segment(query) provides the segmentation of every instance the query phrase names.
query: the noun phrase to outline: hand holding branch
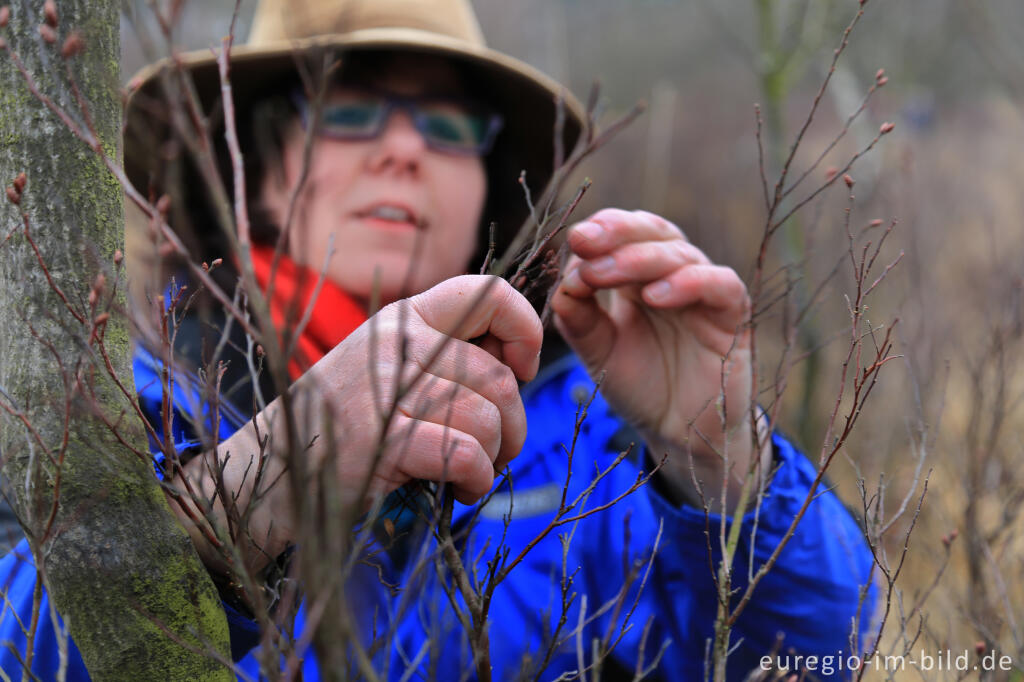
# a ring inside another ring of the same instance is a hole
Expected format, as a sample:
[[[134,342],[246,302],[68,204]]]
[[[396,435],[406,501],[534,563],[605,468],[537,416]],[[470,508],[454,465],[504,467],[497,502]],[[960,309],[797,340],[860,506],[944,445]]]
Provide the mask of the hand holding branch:
[[[667,452],[671,456],[662,471],[663,481],[672,496],[699,505],[701,496],[692,486],[693,473],[703,486],[703,496],[712,508],[718,508],[723,482],[727,480],[727,508],[734,507],[755,446],[750,419],[751,371],[748,323],[750,308],[745,286],[733,269],[714,264],[671,223],[648,212],[605,209],[576,225],[569,231],[568,242],[572,254],[559,289],[551,301],[557,327],[592,373],[606,372],[601,391],[614,409],[640,431],[655,460]]]
[[[302,454],[306,476],[329,475],[337,482],[340,497],[358,511],[412,479],[451,482],[458,500],[471,504],[490,490],[495,474],[520,452],[526,433],[526,419],[516,380],[530,380],[537,372],[542,336],[541,322],[525,298],[496,276],[463,276],[450,279],[421,294],[387,306],[351,334],[297,381],[288,394],[299,435],[297,442],[309,444]],[[293,538],[291,477],[280,475],[290,463],[275,454],[285,446],[271,441],[264,481],[275,481],[252,512],[247,529],[265,559],[281,551]],[[238,491],[241,509],[251,500],[255,453],[261,452],[259,436],[273,433],[279,440],[285,433],[285,404],[280,397],[218,448],[221,462],[229,455],[223,474],[227,491]],[[204,483],[203,490],[212,496],[211,471],[199,457],[188,465],[189,476]],[[218,563],[210,553],[205,553],[206,563]]]

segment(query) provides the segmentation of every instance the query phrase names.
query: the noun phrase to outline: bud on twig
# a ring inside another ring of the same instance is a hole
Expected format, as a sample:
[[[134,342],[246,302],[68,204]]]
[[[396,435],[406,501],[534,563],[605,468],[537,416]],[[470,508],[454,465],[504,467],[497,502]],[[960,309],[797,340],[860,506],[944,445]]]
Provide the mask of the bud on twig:
[[[95,305],[99,298],[105,286],[106,278],[103,273],[99,273],[94,281],[93,285],[88,297],[88,302],[91,307]]]
[[[52,27],[46,24],[39,25],[39,33],[45,42],[49,44],[54,44],[57,39],[56,33]]]
[[[854,179],[848,174],[843,174],[843,180],[847,187],[852,189],[855,184]]]
[[[171,203],[171,199],[169,195],[165,194],[159,198],[157,202],[156,207],[160,214],[165,215],[168,213]]]
[[[884,122],[880,127],[879,132],[881,136],[887,134],[893,130],[895,126],[892,122]]]
[[[212,261],[211,265],[211,269],[219,267],[223,263],[223,259],[221,258],[217,258]]]
[[[116,249],[113,256],[113,261],[115,266],[119,266],[123,261],[123,253],[120,249]]]
[[[975,651],[978,656],[982,656],[985,652],[987,648],[986,643],[982,640],[978,640],[975,645]]]
[[[27,177],[25,173],[21,172],[15,179],[13,182],[13,187],[17,190],[19,194],[23,193],[25,187],[27,183]]]
[[[84,49],[85,45],[84,41],[78,31],[73,31],[66,39],[62,47],[61,52],[62,57],[66,59],[81,53]]]
[[[0,28],[5,28],[8,24],[10,16],[10,10],[9,6],[5,5],[0,8]]]
[[[13,186],[6,187],[6,194],[8,199],[11,203],[15,205],[20,205],[21,195]]]
[[[44,15],[46,23],[52,28],[56,28],[58,24],[58,18],[56,5],[54,0],[47,0],[44,4]]]
[[[836,166],[829,166],[826,170],[825,174],[826,176],[826,180],[831,181],[838,174],[839,170]]]
[[[883,222],[881,219],[874,219],[869,223],[869,227],[875,228],[881,226]]]
[[[955,527],[948,535],[944,535],[941,540],[944,546],[948,549],[951,545],[953,541],[958,537],[958,531]]]

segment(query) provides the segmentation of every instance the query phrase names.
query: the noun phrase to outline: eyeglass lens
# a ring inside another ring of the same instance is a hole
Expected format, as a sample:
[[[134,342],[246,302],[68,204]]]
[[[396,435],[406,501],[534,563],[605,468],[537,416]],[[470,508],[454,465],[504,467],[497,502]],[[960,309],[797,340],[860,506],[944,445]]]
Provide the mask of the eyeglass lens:
[[[381,94],[335,91],[323,103],[320,119],[320,133],[337,139],[367,139],[381,133],[393,108],[402,108],[409,112],[415,126],[431,148],[462,153],[485,153],[496,129],[495,116],[473,111],[460,103],[440,100],[422,100],[391,97]]]

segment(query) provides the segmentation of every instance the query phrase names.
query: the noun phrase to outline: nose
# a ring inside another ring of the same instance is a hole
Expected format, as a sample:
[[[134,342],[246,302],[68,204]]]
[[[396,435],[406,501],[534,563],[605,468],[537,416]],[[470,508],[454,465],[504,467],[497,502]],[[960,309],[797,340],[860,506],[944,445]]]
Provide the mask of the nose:
[[[368,164],[371,170],[414,174],[418,173],[423,155],[427,147],[424,139],[416,128],[410,115],[407,111],[397,108],[390,114],[383,131],[375,141],[374,147],[368,159]]]

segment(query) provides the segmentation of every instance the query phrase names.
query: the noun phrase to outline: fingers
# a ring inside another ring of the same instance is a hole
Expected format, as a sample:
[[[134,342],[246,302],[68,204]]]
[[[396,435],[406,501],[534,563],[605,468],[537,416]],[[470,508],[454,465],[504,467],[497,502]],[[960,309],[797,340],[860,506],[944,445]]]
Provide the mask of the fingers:
[[[748,299],[745,285],[734,270],[726,266],[703,264],[678,268],[665,276],[645,286],[641,293],[644,300],[653,307],[682,307],[699,304],[723,310],[745,311],[748,305]]]
[[[497,459],[502,439],[502,416],[497,406],[489,400],[460,384],[433,376],[427,376],[418,389],[403,397],[397,407],[397,413],[409,418],[448,427],[471,436],[481,445],[491,462]]]
[[[373,494],[385,494],[412,479],[419,479],[452,483],[458,500],[465,504],[471,504],[487,493],[493,485],[494,469],[491,460],[483,446],[471,435],[446,425],[399,416],[394,422],[388,436],[382,460],[378,463]]]
[[[539,318],[527,300],[506,282],[496,277],[467,275],[447,280],[409,300],[413,308],[426,324],[443,333],[465,341],[491,335],[499,341],[501,360],[510,367],[518,378],[525,381],[533,378],[537,371],[543,331]],[[488,342],[490,348],[495,348],[492,342]]]
[[[374,388],[376,409],[387,411],[396,394],[400,398],[387,435],[384,459],[374,468],[376,493],[386,493],[413,477],[454,483],[458,500],[471,504],[491,488],[495,471],[502,469],[520,452],[526,436],[526,417],[516,378],[529,379],[536,373],[542,334],[540,322],[529,303],[503,281],[489,277],[459,277],[441,284],[412,299],[399,302],[380,312],[368,329],[367,340],[374,344],[377,383]]]
[[[573,252],[585,259],[591,259],[610,252],[625,244],[646,241],[656,241],[685,240],[685,236],[678,227],[661,217],[644,211],[626,211],[619,209],[605,209],[596,213],[586,220],[573,226],[569,233],[569,245]]]
[[[561,288],[568,296],[580,299],[592,296],[595,290],[631,286],[637,287],[644,303],[652,308],[671,309],[700,304],[729,314],[721,317],[723,322],[740,322],[748,304],[745,284],[731,268],[713,264],[701,250],[689,243],[677,227],[660,217],[646,212],[605,209],[573,227],[569,237],[570,246],[578,260],[570,260]],[[575,315],[582,329],[584,307],[576,306]],[[572,319],[565,317],[564,321],[572,328]]]
[[[450,352],[428,372],[424,372],[407,396],[400,401],[399,408],[407,416],[442,425],[446,425],[473,436],[484,448],[495,469],[501,470],[519,453],[525,441],[527,426],[525,411],[516,380],[511,370],[488,356],[489,369],[483,372],[469,373],[458,367],[462,362],[452,362]],[[482,350],[469,346],[474,352],[485,354]]]
[[[399,401],[398,414],[393,420],[386,439],[385,456],[378,468],[378,478],[393,482],[384,493],[412,478],[454,483],[456,499],[470,505],[490,490],[496,470],[501,470],[521,450],[526,434],[526,418],[515,377],[509,368],[488,357],[489,362],[500,369],[487,376],[460,376],[462,383],[424,372],[411,391]],[[484,354],[482,350],[471,346],[474,351]]]
[[[500,438],[492,453],[496,468],[500,470],[519,453],[525,438],[527,427],[526,417],[515,373],[502,357],[504,349],[495,336],[484,337],[482,347],[491,344],[497,348],[488,349],[448,336],[420,322],[403,330],[391,329],[394,334],[400,333],[409,340],[405,345],[407,367],[403,371],[402,384],[410,394],[443,407],[451,401],[454,388],[460,387],[466,395],[476,395],[494,407],[500,420]],[[442,395],[434,386],[446,386],[448,392]],[[385,390],[383,397],[385,402],[391,399],[391,393]]]
[[[634,284],[644,284],[662,278],[687,265],[710,264],[709,260],[698,248],[680,239],[663,241],[648,241],[625,244],[608,253],[580,262],[579,275],[583,282],[593,288],[610,288]]]
[[[569,235],[569,247],[581,261],[577,270],[566,269],[566,292],[578,296],[588,295],[583,286],[593,289],[612,288],[630,285],[642,286],[664,277],[684,266],[696,264],[710,264],[710,260],[701,250],[688,242],[682,232],[673,224],[656,215],[642,211],[629,212],[617,209],[605,209],[573,227]]]
[[[593,295],[593,290],[582,281],[577,273],[578,263],[571,260],[567,267],[567,274],[557,292],[551,299],[550,303],[554,316],[554,323],[560,334],[566,339],[588,367],[602,367],[615,345],[617,333],[615,325]]]
[[[340,446],[338,479],[342,487],[362,488],[354,482],[371,480],[370,497],[384,495],[413,478],[454,483],[456,499],[470,504],[490,490],[496,472],[520,452],[526,437],[526,417],[516,378],[530,380],[536,373],[543,333],[539,319],[527,300],[498,278],[466,276],[447,281],[417,296],[388,306],[324,357],[292,390],[328,406],[332,418],[347,434]],[[367,426],[380,423],[374,417],[389,412],[395,406],[381,451],[378,430]]]

